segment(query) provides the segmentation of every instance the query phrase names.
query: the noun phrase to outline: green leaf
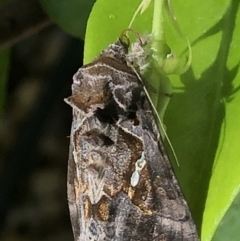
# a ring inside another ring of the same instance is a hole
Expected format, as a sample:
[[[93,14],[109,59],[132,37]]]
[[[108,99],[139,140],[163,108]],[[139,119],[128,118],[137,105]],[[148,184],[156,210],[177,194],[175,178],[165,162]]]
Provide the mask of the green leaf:
[[[0,76],[0,116],[2,115],[5,98],[6,88],[6,83],[8,75],[9,57],[9,50],[0,50],[0,69],[1,67]]]
[[[180,160],[187,160],[190,165],[192,162],[196,171],[188,181],[180,174],[179,178],[184,180],[186,186],[191,180],[196,182],[196,189],[191,192],[189,201],[196,213],[197,220],[199,226],[202,217],[202,240],[210,241],[222,218],[236,196],[239,192],[240,180],[239,148],[234,137],[238,135],[237,122],[238,124],[240,119],[239,106],[239,97],[238,87],[240,83],[239,72],[239,56],[238,52],[240,47],[238,39],[239,33],[238,27],[239,19],[239,1],[228,1],[228,5],[221,3],[217,3],[215,7],[211,6],[211,2],[208,3],[209,10],[205,12],[200,25],[207,21],[206,26],[210,22],[211,26],[205,29],[201,28],[201,33],[205,33],[192,38],[191,34],[195,35],[195,32],[199,26],[192,26],[192,32],[189,28],[189,36],[192,40],[193,54],[192,69],[182,76],[175,78],[174,85],[177,87],[184,87],[183,92],[176,93],[170,104],[166,114],[166,121],[170,136]],[[224,11],[218,21],[211,23],[209,20],[212,14],[216,16],[214,10],[222,8],[225,6]],[[176,124],[173,117],[178,120],[177,127],[169,129]],[[195,12],[194,17],[201,18]],[[188,22],[195,22],[191,18]],[[171,124],[167,123],[169,120]]]
[[[73,35],[84,39],[86,25],[89,14],[95,1],[96,0],[44,0],[40,0],[40,2],[45,10],[52,19],[55,22],[64,29],[64,30]]]
[[[120,1],[98,0],[95,4],[87,24],[87,30],[85,40],[84,63],[88,63],[89,62],[98,55],[100,51],[108,46],[112,42],[116,41],[122,31],[127,28],[134,13],[139,4],[139,0],[132,0],[131,2],[126,0]],[[141,33],[147,34],[150,33],[151,25],[152,7],[149,8],[151,9],[147,9],[143,16],[144,16],[144,26],[140,21],[135,21],[132,27],[135,30]],[[145,17],[148,16],[149,18]]]
[[[219,224],[228,209],[239,192],[240,182],[240,164],[239,160],[240,152],[238,141],[240,134],[239,124],[240,120],[240,113],[239,109],[240,97],[239,89],[240,81],[239,63],[240,44],[239,39],[240,33],[239,0],[207,0],[201,1],[194,0],[185,2],[177,1],[172,1],[174,11],[183,34],[189,38],[192,48],[192,65],[188,72],[180,76],[170,76],[174,92],[164,118],[167,131],[178,157],[180,164],[179,169],[173,161],[174,169],[187,200],[200,233],[202,241],[210,241],[218,227],[217,232],[231,224],[227,223]],[[129,1],[125,0],[120,1],[98,0],[95,5],[89,19],[87,28],[84,63],[89,62],[111,43],[115,41],[120,34],[128,25],[140,1],[136,0]],[[187,50],[186,41],[177,33],[167,15],[165,13],[165,34],[167,43],[175,53],[181,53],[185,54]],[[141,16],[137,16],[132,28],[143,35],[151,32],[152,10],[152,4]]]
[[[240,228],[239,230],[240,224],[239,214],[240,212],[240,194],[238,194],[237,198],[236,198],[227,212],[224,217],[222,221],[220,222],[219,227],[214,236],[212,241],[224,241],[228,240],[235,241],[239,240],[240,234]]]

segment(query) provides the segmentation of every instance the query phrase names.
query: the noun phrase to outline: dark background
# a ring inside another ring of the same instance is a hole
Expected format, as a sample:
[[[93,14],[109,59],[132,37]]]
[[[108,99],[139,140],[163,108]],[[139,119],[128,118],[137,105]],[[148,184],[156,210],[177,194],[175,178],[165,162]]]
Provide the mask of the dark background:
[[[0,118],[0,241],[31,240],[46,240],[52,241],[73,240],[67,202],[67,165],[70,128],[72,119],[71,108],[62,99],[70,95],[71,91],[72,76],[82,64],[83,42],[68,35],[55,25],[51,25],[12,45],[9,74],[5,104],[3,114]]]

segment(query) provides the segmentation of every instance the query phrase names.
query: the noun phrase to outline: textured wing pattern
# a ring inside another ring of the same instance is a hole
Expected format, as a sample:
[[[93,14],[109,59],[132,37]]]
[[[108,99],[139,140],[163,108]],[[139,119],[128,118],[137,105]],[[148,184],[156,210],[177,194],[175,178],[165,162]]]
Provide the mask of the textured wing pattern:
[[[127,46],[120,40],[110,46],[93,62],[80,68],[73,78],[72,95],[64,100],[73,108],[73,120],[71,132],[68,171],[68,202],[75,241],[193,241],[199,240],[196,229],[186,202],[182,194],[163,146],[150,104],[143,90],[141,83],[132,68],[128,66],[126,60]]]

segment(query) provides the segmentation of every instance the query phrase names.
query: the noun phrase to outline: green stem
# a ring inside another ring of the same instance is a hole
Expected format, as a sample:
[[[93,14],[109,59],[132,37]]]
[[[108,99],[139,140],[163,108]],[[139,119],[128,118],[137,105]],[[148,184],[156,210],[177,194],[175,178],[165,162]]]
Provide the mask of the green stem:
[[[166,0],[154,0],[154,7],[153,18],[152,29],[152,33],[157,40],[164,41],[164,36],[163,19],[163,15],[164,1]]]
[[[162,44],[164,40],[163,18],[163,13],[164,1],[166,0],[154,0],[153,20],[152,21],[152,40],[151,44],[152,56],[151,61],[152,61],[151,65],[152,67],[148,73],[151,86],[158,91],[160,87],[159,75],[159,71],[156,68],[156,62],[155,64],[156,60],[161,67],[163,63],[163,61],[162,48],[163,48]],[[156,107],[158,102],[159,96],[155,94],[151,94],[151,97],[154,104]]]
[[[165,1],[166,0],[154,0],[154,8],[153,15],[152,30],[153,40],[151,44],[151,49],[153,53],[153,58],[157,68],[161,70],[162,70],[167,55],[170,51],[170,50],[165,41],[164,30],[164,23],[163,12]]]

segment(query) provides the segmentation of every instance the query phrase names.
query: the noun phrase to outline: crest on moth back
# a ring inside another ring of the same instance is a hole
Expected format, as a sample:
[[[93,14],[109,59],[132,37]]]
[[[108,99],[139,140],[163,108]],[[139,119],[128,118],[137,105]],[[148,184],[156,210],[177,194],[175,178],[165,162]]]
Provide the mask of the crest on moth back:
[[[78,111],[87,117],[91,116],[97,110],[103,109],[107,106],[110,106],[108,110],[111,110],[111,105],[110,101],[114,100],[118,105],[121,108],[125,110],[126,106],[129,107],[130,103],[126,103],[131,100],[132,90],[137,84],[138,80],[135,73],[132,68],[128,66],[127,56],[129,45],[129,40],[126,35],[122,34],[118,40],[114,43],[109,45],[94,61],[81,67],[73,77],[72,95],[64,100],[74,109]],[[121,73],[125,73],[132,77],[123,79]],[[116,79],[120,83],[113,83]],[[123,98],[128,94],[130,98]],[[126,92],[126,86],[130,90]],[[126,36],[126,42],[124,41]],[[123,90],[123,85],[125,86]],[[122,82],[118,80],[122,80]]]
[[[120,37],[115,43],[111,44],[106,48],[108,49],[103,50],[101,54],[100,53],[100,57],[104,57],[103,56],[114,58],[119,60],[120,61],[125,63],[126,61],[126,55],[128,52],[129,44],[129,40],[127,43],[123,41],[122,37]]]

